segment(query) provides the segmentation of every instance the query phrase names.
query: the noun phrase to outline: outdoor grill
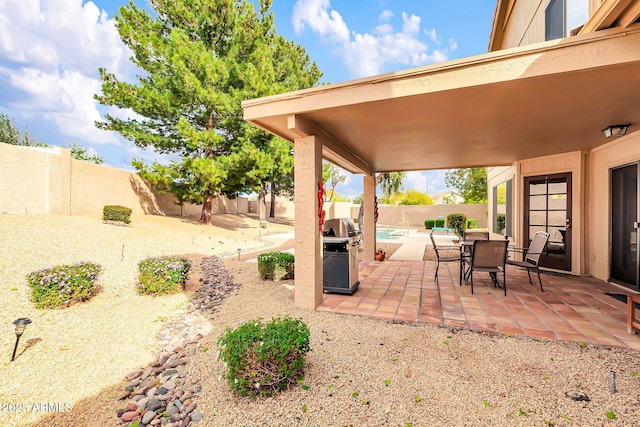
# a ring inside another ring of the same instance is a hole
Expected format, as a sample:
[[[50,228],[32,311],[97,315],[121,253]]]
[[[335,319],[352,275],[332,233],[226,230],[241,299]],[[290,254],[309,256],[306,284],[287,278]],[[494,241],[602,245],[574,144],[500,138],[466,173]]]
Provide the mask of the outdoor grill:
[[[349,218],[328,219],[324,224],[323,229],[323,292],[329,292],[347,294],[352,295],[357,289],[359,285],[358,274],[358,248],[361,240],[360,235],[356,232],[354,224]]]

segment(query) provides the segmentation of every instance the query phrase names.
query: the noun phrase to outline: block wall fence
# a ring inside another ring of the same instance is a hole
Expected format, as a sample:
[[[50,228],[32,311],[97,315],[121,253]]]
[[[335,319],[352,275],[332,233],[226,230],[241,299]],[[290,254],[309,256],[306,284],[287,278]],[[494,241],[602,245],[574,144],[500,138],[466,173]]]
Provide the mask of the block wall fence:
[[[0,142],[0,214],[7,213],[70,215],[101,215],[104,205],[121,205],[131,208],[134,214],[199,217],[202,206],[185,203],[182,208],[175,203],[175,198],[170,194],[161,195],[136,173],[71,158],[69,150],[60,147],[48,148],[16,146]],[[379,206],[378,225],[423,228],[425,219],[434,219],[441,215],[445,217],[450,213],[465,213],[467,217],[477,219],[480,227],[487,227],[487,204],[471,205]],[[231,199],[221,196],[214,199],[213,214],[257,214],[257,202],[244,197]],[[324,204],[327,218],[351,217],[357,219],[359,205],[342,202],[333,202]],[[292,219],[294,215],[294,205],[292,201],[284,199],[276,201],[276,217]],[[269,200],[266,207],[268,213],[271,205]]]

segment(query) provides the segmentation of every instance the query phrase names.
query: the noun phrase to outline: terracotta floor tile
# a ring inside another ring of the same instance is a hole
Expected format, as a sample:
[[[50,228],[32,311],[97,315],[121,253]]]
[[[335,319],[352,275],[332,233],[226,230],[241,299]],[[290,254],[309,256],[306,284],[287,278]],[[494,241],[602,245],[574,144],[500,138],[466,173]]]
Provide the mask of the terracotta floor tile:
[[[499,325],[497,325],[496,328],[499,333],[504,334],[519,335],[523,335],[524,331],[520,328],[514,327],[502,327]]]
[[[460,286],[457,266],[444,264],[440,267],[438,281],[433,280],[435,269],[435,262],[403,261],[367,262],[362,260],[360,275],[361,284],[357,293],[352,296],[337,294],[325,294],[318,310],[338,313],[353,314],[405,321],[417,321],[435,324],[492,331],[542,338],[640,349],[640,336],[626,333],[626,305],[606,295],[605,292],[620,293],[619,287],[588,277],[543,275],[545,291],[540,291],[537,281],[530,285],[525,271],[517,268],[507,270],[508,294],[505,298],[501,289],[494,288],[488,277],[484,274],[474,275],[476,294],[471,295],[469,283]]]
[[[536,329],[532,329],[524,328],[524,330],[525,334],[531,337],[536,338],[542,338],[551,340],[555,340],[556,339],[556,335],[552,332],[548,330],[544,329],[540,330]]]
[[[419,322],[421,322],[433,324],[438,324],[438,325],[442,323],[442,321],[441,317],[435,316],[431,316],[426,314],[420,313],[418,319]]]
[[[395,317],[395,313],[388,312],[384,312],[376,311],[376,313],[372,316],[374,317],[386,319],[394,319]]]
[[[402,321],[411,322],[415,322],[419,319],[417,313],[398,313],[395,318],[395,320]]]

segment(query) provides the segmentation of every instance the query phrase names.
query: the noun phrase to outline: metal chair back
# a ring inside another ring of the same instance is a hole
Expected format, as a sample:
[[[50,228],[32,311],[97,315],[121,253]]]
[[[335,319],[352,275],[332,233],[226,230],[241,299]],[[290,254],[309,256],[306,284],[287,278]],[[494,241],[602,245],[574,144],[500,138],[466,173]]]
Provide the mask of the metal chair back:
[[[465,231],[463,235],[463,240],[466,241],[485,240],[489,240],[489,232],[473,231]]]
[[[529,262],[537,266],[540,258],[544,250],[549,238],[549,233],[543,231],[539,231],[534,234],[534,238],[533,238],[527,251],[525,257],[525,261]]]
[[[475,240],[472,253],[471,266],[472,270],[486,271],[494,269],[504,271],[506,262],[508,241],[504,240]]]

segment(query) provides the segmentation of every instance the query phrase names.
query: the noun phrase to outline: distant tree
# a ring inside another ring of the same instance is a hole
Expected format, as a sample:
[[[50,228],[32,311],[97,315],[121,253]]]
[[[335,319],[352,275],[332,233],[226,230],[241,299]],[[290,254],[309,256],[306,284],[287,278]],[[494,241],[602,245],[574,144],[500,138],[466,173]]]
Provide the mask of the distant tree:
[[[399,204],[402,205],[430,205],[434,204],[433,200],[427,194],[417,191],[419,190],[409,189],[403,196]]]
[[[326,193],[325,194],[325,202],[331,202],[333,197],[335,193],[335,188],[338,184],[346,182],[347,177],[342,169],[329,162],[324,161],[322,167],[322,177],[324,184]]]
[[[97,155],[95,152],[91,152],[87,149],[81,146],[74,142],[69,147],[71,157],[77,160],[87,161],[92,163],[99,164],[103,164],[104,160],[101,156]]]
[[[382,195],[388,198],[392,195],[399,193],[404,189],[403,182],[406,176],[405,172],[385,172],[377,175],[376,180],[376,185],[381,185]]]
[[[115,75],[101,68],[102,93],[95,98],[103,105],[132,109],[138,116],[129,120],[106,114],[105,121],[95,123],[99,128],[116,131],[142,148],[153,147],[158,153],[174,155],[173,160],[165,165],[157,163],[146,165],[139,161],[132,162],[142,176],[153,182],[164,183],[167,191],[175,192],[175,182],[179,182],[181,200],[202,204],[201,222],[210,224],[213,199],[221,193],[232,198],[241,193],[258,193],[259,203],[263,203],[268,182],[277,188],[287,165],[292,168],[292,162],[282,160],[291,154],[291,145],[243,121],[241,101],[314,86],[322,75],[303,48],[277,34],[270,0],[150,0],[153,16],[131,1],[114,17],[122,41],[133,51],[132,61],[142,69],[136,83],[120,82]]]
[[[403,181],[406,175],[404,172],[384,172],[376,175],[376,186],[380,185],[384,197],[390,200],[391,196],[400,193],[403,189]],[[361,231],[363,231],[362,227],[364,215],[364,203],[361,202],[358,215],[358,223]]]
[[[277,150],[279,157],[275,163],[275,167],[272,172],[269,188],[271,195],[271,206],[269,216],[275,219],[276,197],[285,197],[289,199],[293,199],[294,193],[294,169],[293,146],[286,141],[279,139],[275,139],[273,144],[281,144],[281,148]]]
[[[380,204],[393,205],[399,205],[402,200],[404,196],[404,193],[395,193],[388,196],[389,197],[382,195],[384,196],[379,197],[378,200]]]
[[[505,204],[507,203],[506,198],[506,185],[505,183],[501,183],[497,188],[497,199],[496,203],[500,205]]]
[[[442,203],[446,205],[449,205],[458,204],[458,200],[459,200],[455,194],[451,193],[449,193],[442,197]]]
[[[4,113],[0,113],[0,142],[2,142],[13,145],[25,146],[48,147],[48,145],[39,141],[35,138],[31,137],[27,129],[23,132],[20,131],[15,124],[13,119]]]
[[[488,199],[487,194],[487,175],[486,168],[472,168],[468,169],[455,169],[447,171],[445,175],[445,184],[450,188],[455,188],[464,198],[466,204],[486,203]]]
[[[332,202],[350,202],[353,200],[343,195],[334,190],[328,190],[327,193],[332,193],[328,195],[330,196],[329,197]]]
[[[360,204],[362,203],[364,198],[364,194],[362,192],[361,194],[353,198],[352,203],[356,204]]]

